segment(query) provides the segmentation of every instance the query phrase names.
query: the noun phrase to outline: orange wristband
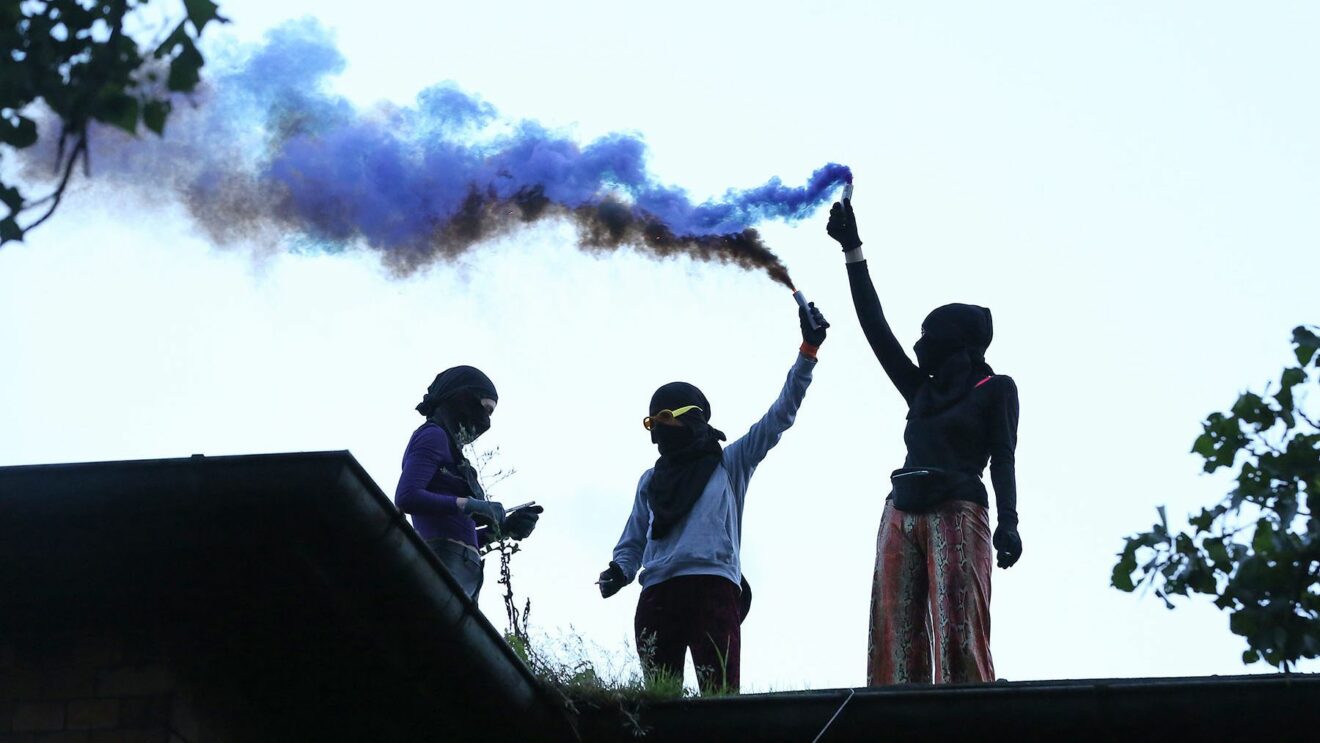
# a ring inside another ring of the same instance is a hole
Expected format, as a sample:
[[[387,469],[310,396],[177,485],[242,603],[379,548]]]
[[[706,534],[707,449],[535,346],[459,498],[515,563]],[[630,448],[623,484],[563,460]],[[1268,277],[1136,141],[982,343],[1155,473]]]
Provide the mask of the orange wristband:
[[[801,345],[799,349],[802,354],[814,360],[816,359],[819,348],[804,341]]]

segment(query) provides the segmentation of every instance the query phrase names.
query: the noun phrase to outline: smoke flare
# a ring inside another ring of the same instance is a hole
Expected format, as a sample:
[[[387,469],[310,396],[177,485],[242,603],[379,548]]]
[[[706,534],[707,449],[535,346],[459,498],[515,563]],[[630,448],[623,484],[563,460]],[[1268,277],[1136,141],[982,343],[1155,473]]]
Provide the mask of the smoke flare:
[[[683,190],[657,182],[646,166],[646,148],[636,135],[611,134],[584,145],[554,133],[534,122],[502,120],[489,104],[446,83],[424,90],[411,107],[381,106],[365,111],[327,90],[326,81],[343,69],[344,61],[326,31],[311,21],[287,24],[269,33],[263,45],[240,55],[228,71],[214,72],[193,106],[177,105],[164,137],[135,140],[103,128],[93,134],[94,174],[156,197],[162,189],[179,198],[213,241],[224,243],[275,236],[333,251],[364,244],[398,275],[457,256],[472,245],[544,218],[562,218],[574,222],[583,249],[606,250],[629,245],[656,256],[685,255],[764,271],[791,288],[787,270],[752,227],[764,219],[799,220],[828,199],[832,187],[851,177],[848,167],[831,163],[816,170],[802,187],[789,187],[775,177],[757,188],[728,191],[720,198],[694,204]],[[48,162],[39,148],[27,157],[30,166]]]

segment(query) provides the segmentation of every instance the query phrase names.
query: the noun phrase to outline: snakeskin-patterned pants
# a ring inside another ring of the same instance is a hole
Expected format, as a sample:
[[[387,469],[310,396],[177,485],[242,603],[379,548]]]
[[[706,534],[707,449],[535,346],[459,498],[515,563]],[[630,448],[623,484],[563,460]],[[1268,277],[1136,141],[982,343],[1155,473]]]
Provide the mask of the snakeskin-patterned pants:
[[[887,500],[880,525],[872,593],[867,684],[932,683],[950,683],[987,682],[995,679],[989,644],[992,550],[987,508],[967,501],[952,501],[929,513],[910,513],[897,510]]]

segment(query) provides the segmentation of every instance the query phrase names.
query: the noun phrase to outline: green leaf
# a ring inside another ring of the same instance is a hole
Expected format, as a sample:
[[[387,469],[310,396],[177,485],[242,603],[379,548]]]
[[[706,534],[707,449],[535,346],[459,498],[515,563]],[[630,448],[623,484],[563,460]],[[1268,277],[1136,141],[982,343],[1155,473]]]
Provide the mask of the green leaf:
[[[224,24],[228,20],[218,15],[218,5],[210,0],[184,0],[184,5],[189,19],[200,36],[206,24],[214,19]]]
[[[147,127],[158,135],[162,135],[168,117],[172,110],[172,103],[167,100],[153,100],[147,102],[143,109],[143,121]]]
[[[36,143],[38,136],[36,124],[32,119],[19,115],[16,122],[5,122],[0,140],[16,149],[23,149]]]
[[[204,63],[204,59],[193,43],[191,39],[184,39],[180,53],[171,61],[167,84],[169,89],[176,92],[192,92],[200,80],[200,69]]]
[[[154,53],[155,58],[162,58],[170,54],[181,45],[190,44],[191,40],[187,32],[186,21],[181,21],[175,28],[157,48]]]
[[[1256,650],[1248,650],[1243,652],[1242,661],[1245,665],[1249,665],[1260,660],[1260,655]]]
[[[21,192],[16,187],[8,186],[0,186],[0,202],[2,202],[9,208],[11,215],[21,210],[24,202]]]
[[[1293,331],[1293,340],[1298,361],[1303,367],[1310,365],[1320,350],[1320,337],[1307,326],[1298,326]]]
[[[1262,518],[1258,520],[1252,541],[1252,549],[1256,554],[1266,556],[1273,554],[1276,548],[1276,541],[1274,537],[1274,530],[1273,525],[1267,518]]]
[[[122,92],[112,92],[102,97],[98,102],[94,112],[94,117],[98,120],[114,126],[131,134],[136,133],[139,119],[139,103],[137,98]]]
[[[14,241],[21,242],[24,237],[24,231],[18,224],[15,217],[11,216],[3,220],[0,220],[0,244]]]
[[[1224,572],[1231,570],[1232,564],[1227,548],[1224,543],[1224,539],[1208,539],[1204,544],[1207,555],[1217,570]]]

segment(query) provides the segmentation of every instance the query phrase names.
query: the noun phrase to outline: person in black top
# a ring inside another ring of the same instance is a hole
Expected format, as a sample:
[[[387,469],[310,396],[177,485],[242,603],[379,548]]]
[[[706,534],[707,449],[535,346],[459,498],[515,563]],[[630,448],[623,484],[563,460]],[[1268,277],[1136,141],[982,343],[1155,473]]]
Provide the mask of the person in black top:
[[[921,338],[914,347],[917,363],[911,361],[887,324],[865,260],[851,202],[834,203],[826,231],[843,247],[854,304],[865,335],[883,369],[908,405],[905,467],[894,471],[880,526],[872,595],[867,684],[973,682],[995,680],[990,650],[990,583],[992,542],[1001,569],[1015,565],[1022,553],[1016,508],[1015,459],[1019,405],[1016,385],[1010,377],[995,374],[983,357],[994,335],[990,310],[966,303],[939,306],[923,321]],[[988,462],[999,521],[991,539],[986,488],[981,478]]]

